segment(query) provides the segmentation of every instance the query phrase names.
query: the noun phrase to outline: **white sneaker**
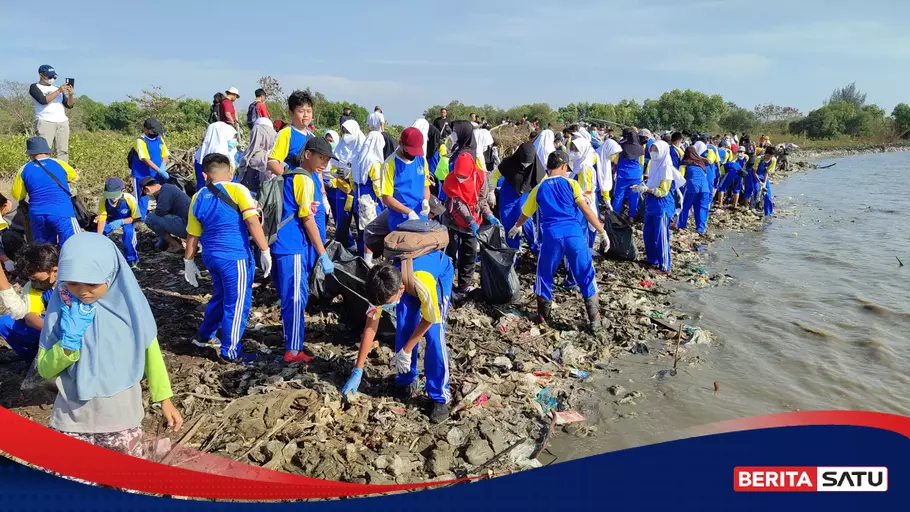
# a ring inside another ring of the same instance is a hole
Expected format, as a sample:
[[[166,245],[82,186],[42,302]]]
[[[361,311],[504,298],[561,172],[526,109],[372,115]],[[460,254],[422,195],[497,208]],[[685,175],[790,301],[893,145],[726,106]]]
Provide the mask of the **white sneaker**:
[[[212,338],[206,342],[200,340],[194,337],[190,342],[195,346],[201,348],[208,348],[218,350],[220,350],[221,344],[220,340],[216,337]]]

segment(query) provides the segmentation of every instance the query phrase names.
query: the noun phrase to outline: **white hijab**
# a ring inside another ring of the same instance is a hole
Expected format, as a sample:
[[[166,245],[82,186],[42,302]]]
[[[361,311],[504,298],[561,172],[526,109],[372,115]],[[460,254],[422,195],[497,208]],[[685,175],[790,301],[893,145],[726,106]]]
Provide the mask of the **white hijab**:
[[[664,140],[656,140],[652,145],[651,152],[653,155],[653,149],[657,147],[658,155],[656,159],[652,156],[650,160],[648,180],[646,184],[649,189],[657,189],[663,181],[670,180],[674,180],[674,169],[672,162],[669,145]]]
[[[210,154],[219,153],[228,157],[231,162],[232,168],[235,166],[235,155],[237,151],[236,147],[232,151],[228,146],[228,142],[236,137],[237,133],[236,129],[226,123],[220,121],[211,124],[207,127],[202,145],[196,150],[195,161],[201,164],[205,156]]]
[[[365,185],[369,178],[368,172],[371,166],[375,163],[383,163],[383,151],[385,142],[381,132],[373,131],[366,136],[353,166],[352,175],[355,184],[360,185]]]
[[[612,164],[611,157],[623,151],[618,142],[611,138],[606,138],[597,151],[598,161],[598,170],[597,177],[599,190],[604,191],[611,191],[613,187]]]
[[[382,127],[382,123],[384,122],[384,118],[381,113],[375,112],[368,115],[367,122],[367,127],[369,131],[381,131]]]
[[[352,141],[348,143],[343,135],[334,150],[335,157],[330,164],[343,169],[353,168],[353,163],[359,153],[360,148],[363,144],[365,137],[361,131],[358,123],[355,120],[351,119],[342,124],[342,128],[352,135]]]
[[[272,120],[266,117],[260,117],[255,120],[253,124],[254,127],[260,125],[266,125],[271,126],[273,131],[274,131],[274,127],[273,122]]]
[[[475,141],[477,158],[481,160],[485,160],[485,153],[488,148],[494,144],[494,140],[489,130],[481,128],[474,128],[473,134]]]
[[[337,132],[333,130],[326,130],[326,135],[331,135],[332,137],[333,142],[337,147],[337,144],[340,144],[341,140],[340,136],[339,136],[338,132]]]
[[[594,167],[595,157],[595,153],[589,139],[583,136],[580,132],[576,132],[573,136],[570,144],[575,146],[576,150],[570,152],[570,157],[572,172],[570,177],[575,178],[582,169]]]
[[[541,132],[535,140],[534,145],[537,156],[543,167],[545,170],[549,155],[555,151],[555,139],[554,132],[548,129]]]
[[[707,150],[707,146],[703,141],[699,141],[694,144],[694,146],[699,156],[703,156],[704,154]]]
[[[420,118],[413,123],[412,127],[417,128],[423,136],[424,144],[424,156],[427,158],[431,157],[427,153],[429,123],[426,119]]]

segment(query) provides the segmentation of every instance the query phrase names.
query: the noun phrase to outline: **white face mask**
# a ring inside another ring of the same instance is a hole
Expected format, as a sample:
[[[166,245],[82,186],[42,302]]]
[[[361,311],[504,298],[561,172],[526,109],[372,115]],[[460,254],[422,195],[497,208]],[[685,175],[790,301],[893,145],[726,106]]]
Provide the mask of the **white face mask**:
[[[650,152],[650,156],[651,160],[657,160],[659,156],[659,152],[655,151],[651,151],[653,152]]]
[[[457,135],[453,132],[449,137],[452,143],[453,144],[457,144]]]
[[[343,140],[346,144],[350,144],[354,142],[355,138],[353,134],[347,133],[345,134],[344,134],[342,138]]]

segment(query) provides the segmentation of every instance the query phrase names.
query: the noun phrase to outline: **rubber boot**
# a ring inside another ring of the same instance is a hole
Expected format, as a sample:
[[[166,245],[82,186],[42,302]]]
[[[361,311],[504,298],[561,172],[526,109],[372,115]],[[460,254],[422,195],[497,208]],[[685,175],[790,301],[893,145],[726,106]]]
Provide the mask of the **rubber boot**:
[[[592,332],[596,332],[601,327],[601,319],[599,309],[599,295],[595,295],[585,300],[585,307],[588,318],[588,327]]]
[[[552,302],[544,299],[538,296],[537,301],[538,316],[537,320],[538,324],[542,324],[549,325],[551,322],[551,316]]]

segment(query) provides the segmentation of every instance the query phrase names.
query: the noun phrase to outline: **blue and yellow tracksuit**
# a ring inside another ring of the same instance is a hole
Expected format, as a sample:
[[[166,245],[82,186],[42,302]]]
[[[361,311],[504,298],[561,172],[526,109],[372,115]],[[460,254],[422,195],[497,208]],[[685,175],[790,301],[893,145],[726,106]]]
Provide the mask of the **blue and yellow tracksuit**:
[[[502,179],[499,200],[499,213],[501,217],[501,221],[504,226],[514,226],[521,215],[521,209],[526,202],[530,192],[519,195],[511,184]],[[532,216],[522,227],[522,233],[532,252],[536,255],[539,251],[539,246],[536,227],[536,219]],[[506,239],[509,247],[516,249],[520,248],[521,241],[520,237]],[[498,183],[503,176],[497,168],[493,174],[492,179]]]
[[[735,158],[735,156],[729,149],[718,148],[717,151],[718,160],[717,165],[717,173],[713,185],[713,189],[719,189],[726,172],[726,165],[730,160]]]
[[[140,216],[138,208],[138,203],[135,197],[128,193],[124,193],[122,198],[114,204],[109,200],[102,197],[99,202],[97,210],[98,215],[97,220],[99,223],[105,221],[104,233],[107,237],[113,230],[110,224],[111,221],[120,220],[131,218],[135,221],[139,220]],[[138,262],[139,256],[137,249],[137,238],[135,232],[135,223],[129,223],[122,226],[124,253],[127,262]]]
[[[638,214],[640,195],[632,191],[631,187],[642,183],[644,160],[644,154],[635,160],[630,160],[623,158],[620,153],[616,166],[616,178],[614,188],[614,195],[612,205],[614,211],[618,213],[622,211],[623,204],[628,198],[629,208],[629,216],[634,217]]]
[[[684,174],[687,180],[686,184],[682,210],[679,215],[677,226],[681,229],[686,229],[690,209],[694,208],[694,214],[697,232],[702,233],[706,232],[711,199],[713,194],[711,185],[709,181],[708,170],[693,165],[683,165],[679,172]]]
[[[39,346],[40,331],[29,326],[24,319],[14,320],[10,314],[0,316],[0,335],[13,350],[21,360],[30,362],[36,357]],[[48,303],[55,290],[54,288],[43,291],[33,289],[31,283],[27,283],[23,290],[23,294],[26,298],[28,312],[36,314],[43,318]]]
[[[15,200],[22,201],[28,197],[29,205],[29,219],[33,243],[38,244],[46,243],[62,245],[70,236],[82,232],[76,219],[69,188],[69,182],[78,180],[78,174],[68,163],[52,158],[40,159],[40,165],[35,161],[31,161],[23,166],[16,175],[10,192]],[[62,187],[47,174],[41,164],[60,181]]]
[[[294,169],[298,167],[297,162],[297,156],[304,147],[309,138],[313,136],[309,132],[298,129],[292,126],[286,126],[278,132],[275,144],[269,156],[269,160],[275,160],[287,164],[289,169]]]
[[[769,175],[772,174],[776,166],[776,158],[773,157],[767,161],[762,158],[758,160],[755,166],[755,171],[757,178],[755,189],[755,194],[761,194],[760,184],[764,182]],[[770,178],[767,183],[763,199],[763,209],[765,217],[773,214],[773,199]]]
[[[169,157],[169,152],[165,142],[160,136],[154,138],[144,135],[137,139],[133,148],[138,156],[131,163],[131,173],[133,180],[133,190],[138,193],[140,189],[139,182],[146,177],[152,177],[162,183],[165,181],[149,165],[142,161],[142,159],[148,159],[160,168],[163,161]],[[148,211],[149,197],[141,194],[138,200],[138,208],[142,220],[145,219]]]
[[[671,160],[673,165],[682,175],[685,172],[681,170],[681,162],[685,153],[685,148],[673,146],[671,144],[670,149]],[[675,182],[671,183],[671,190],[670,194],[676,206],[676,209],[681,209],[682,205],[681,199],[679,198],[684,192],[684,186],[679,190]]]
[[[702,156],[707,161],[707,167],[706,165],[708,183],[710,187],[712,198],[715,189],[718,176],[718,170],[720,159],[717,148],[715,146],[709,145],[706,151]]]
[[[350,181],[343,178],[333,177],[325,181],[325,187],[326,197],[331,207],[335,225],[335,240],[342,244],[346,248],[350,248],[354,246],[355,242],[350,232],[351,221],[355,199],[353,193],[353,188]],[[325,171],[334,171],[334,168]]]
[[[744,155],[737,158],[730,158],[725,165],[725,169],[726,173],[722,182],[719,188],[720,192],[729,193],[735,195],[740,195],[743,191],[743,184],[745,180],[740,174],[741,171],[748,168],[748,157]]]
[[[285,177],[283,192],[283,216],[292,218],[278,231],[276,239],[271,248],[274,263],[273,280],[281,300],[281,316],[286,350],[301,351],[304,347],[304,336],[305,332],[304,317],[308,299],[310,275],[317,262],[318,256],[315,246],[308,238],[304,228],[303,218],[312,216],[317,225],[321,237],[324,237],[327,219],[323,204],[322,189],[317,175],[305,171],[301,174]]]
[[[390,196],[396,199],[405,207],[414,211],[419,215],[421,210],[422,202],[425,197],[425,190],[431,184],[428,164],[424,157],[419,156],[410,162],[403,161],[395,152],[382,165],[382,170],[380,191],[382,196]],[[407,215],[390,209],[388,219],[390,231],[394,231],[400,224],[408,219]]]
[[[569,271],[579,285],[584,299],[597,295],[596,277],[591,254],[588,243],[587,223],[577,202],[585,200],[583,192],[578,182],[565,176],[549,176],[532,189],[522,209],[522,214],[529,218],[539,211],[541,243],[535,287],[535,293],[544,300],[551,301],[554,275],[561,261],[565,260]]]
[[[395,307],[397,320],[395,348],[396,353],[406,345],[422,319],[432,324],[425,336],[424,369],[426,377],[426,389],[429,396],[434,402],[445,403],[451,402],[449,360],[446,342],[445,323],[449,307],[454,277],[454,269],[451,259],[442,251],[435,251],[413,259],[414,278],[416,297],[407,292],[402,294],[399,304]],[[411,372],[396,375],[396,384],[400,386],[408,386],[418,378],[418,350],[416,346],[412,353]],[[371,307],[366,314],[373,319],[382,312],[382,307]],[[400,261],[395,260],[394,264],[400,271]]]
[[[755,150],[754,159],[751,166],[749,166],[749,171],[744,181],[744,193],[750,206],[753,204],[760,189],[754,176],[752,171],[758,164],[762,158],[765,150],[761,147],[757,147]]]
[[[232,198],[239,208],[239,212],[205,188],[196,193],[191,201],[187,229],[188,235],[199,237],[203,250],[203,261],[210,274],[213,286],[213,292],[205,311],[203,320],[196,337],[201,340],[210,340],[217,335],[221,343],[220,351],[222,356],[229,359],[235,359],[241,352],[241,340],[244,334],[252,302],[252,285],[255,272],[255,265],[250,246],[249,235],[245,220],[257,215],[256,204],[247,188],[240,184],[227,182],[213,184]]]
[[[645,211],[643,231],[643,237],[647,260],[651,264],[657,266],[661,271],[670,272],[672,261],[670,241],[670,224],[676,210],[674,198],[671,194],[671,187],[674,180],[664,180],[654,192],[645,195]]]

